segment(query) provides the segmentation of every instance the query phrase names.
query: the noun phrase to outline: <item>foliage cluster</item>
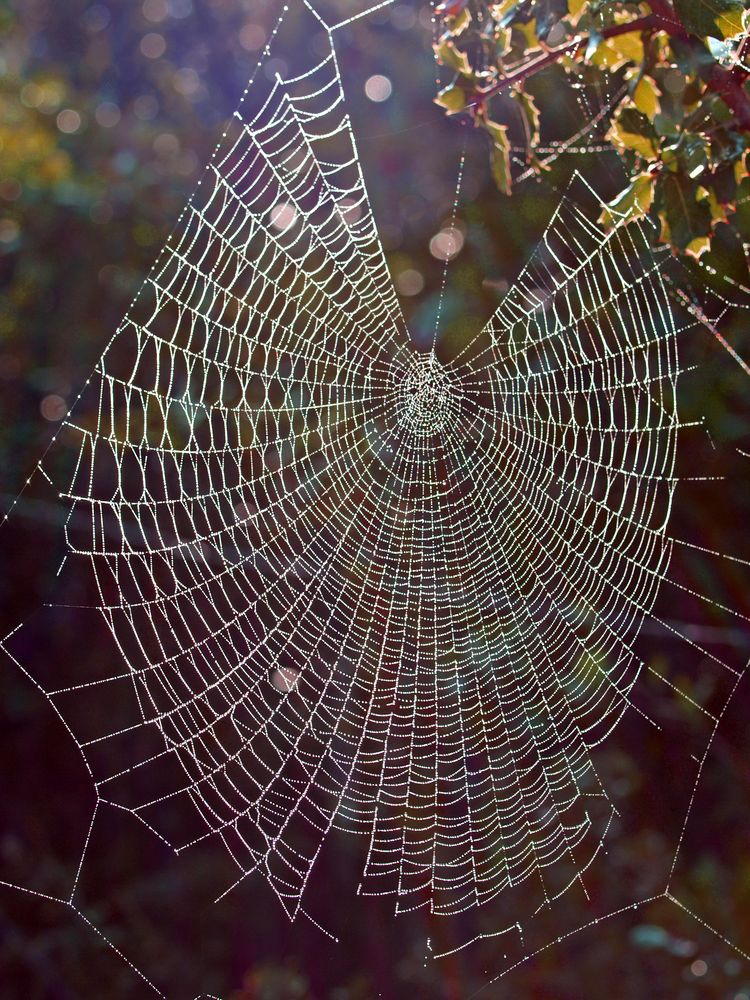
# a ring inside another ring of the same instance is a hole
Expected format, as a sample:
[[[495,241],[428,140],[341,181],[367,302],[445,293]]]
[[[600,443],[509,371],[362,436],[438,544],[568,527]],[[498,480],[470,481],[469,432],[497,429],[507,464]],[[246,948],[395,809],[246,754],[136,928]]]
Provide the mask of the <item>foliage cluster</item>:
[[[510,195],[512,187],[510,127],[520,120],[525,140],[525,158],[529,169],[537,174],[546,168],[541,139],[545,105],[534,96],[534,77],[543,72],[559,72],[570,86],[594,86],[611,97],[607,103],[607,139],[622,156],[630,181],[601,216],[607,226],[623,215],[636,218],[650,212],[660,225],[661,239],[678,252],[699,256],[710,247],[719,223],[742,229],[742,213],[737,214],[737,205],[750,198],[746,158],[750,143],[750,113],[748,17],[743,0],[652,0],[637,2],[566,0],[446,0],[438,7],[441,31],[435,46],[437,59],[455,75],[435,98],[449,113],[467,113],[490,138],[493,175],[500,190]]]

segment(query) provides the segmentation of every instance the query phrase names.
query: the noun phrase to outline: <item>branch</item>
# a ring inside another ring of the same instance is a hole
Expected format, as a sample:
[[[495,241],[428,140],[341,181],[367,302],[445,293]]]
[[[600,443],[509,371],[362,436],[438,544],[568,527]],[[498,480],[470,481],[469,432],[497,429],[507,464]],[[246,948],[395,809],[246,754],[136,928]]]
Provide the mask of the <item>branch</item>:
[[[468,102],[466,109],[475,113],[481,110],[490,98],[522,82],[565,56],[575,56],[591,42],[592,35],[582,35],[574,38],[532,59],[485,89],[477,91],[475,97]],[[719,96],[734,114],[739,128],[743,131],[750,132],[750,99],[744,85],[749,73],[739,64],[727,70],[716,62],[704,79],[708,88]],[[669,0],[647,0],[653,13],[623,24],[613,25],[602,30],[599,37],[604,40],[628,33],[637,32],[665,31],[671,37],[689,41],[692,37],[679,19]],[[747,37],[740,48],[748,43]]]
[[[574,38],[526,63],[491,86],[478,92],[476,98],[468,103],[467,107],[474,108],[482,105],[491,97],[535,74],[549,65],[554,64],[565,55],[574,55],[581,49],[587,47],[592,38],[589,34]],[[657,30],[664,27],[664,21],[660,16],[653,14],[622,24],[603,29],[599,36],[602,40],[628,33]]]
[[[670,0],[647,0],[653,14],[660,18],[664,25],[664,30],[668,30],[671,36],[676,38],[689,39],[689,34],[683,25],[671,4]]]

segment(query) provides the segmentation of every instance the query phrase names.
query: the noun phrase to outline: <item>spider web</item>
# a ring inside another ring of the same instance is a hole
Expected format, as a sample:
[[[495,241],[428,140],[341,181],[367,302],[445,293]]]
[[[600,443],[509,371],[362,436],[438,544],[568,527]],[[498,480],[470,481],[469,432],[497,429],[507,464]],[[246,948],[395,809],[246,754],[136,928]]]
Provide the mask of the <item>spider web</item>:
[[[240,881],[259,871],[292,917],[300,913],[310,873],[332,828],[360,835],[368,845],[359,893],[394,896],[397,913],[426,906],[437,915],[459,914],[520,887],[519,915],[534,915],[583,878],[617,815],[592,756],[628,709],[643,714],[630,695],[643,666],[634,644],[667,575],[674,544],[666,532],[677,478],[677,326],[645,223],[617,227],[605,236],[572,199],[564,198],[532,259],[485,328],[453,359],[414,349],[395,295],[367,197],[333,44],[321,62],[296,77],[267,74],[273,39],[202,181],[86,387],[84,403],[67,418],[60,435],[75,446],[75,470],[65,491],[67,565],[85,566],[99,593],[98,609],[119,651],[96,677],[44,688],[92,770],[98,800],[134,815],[179,853],[205,841],[222,841]]]

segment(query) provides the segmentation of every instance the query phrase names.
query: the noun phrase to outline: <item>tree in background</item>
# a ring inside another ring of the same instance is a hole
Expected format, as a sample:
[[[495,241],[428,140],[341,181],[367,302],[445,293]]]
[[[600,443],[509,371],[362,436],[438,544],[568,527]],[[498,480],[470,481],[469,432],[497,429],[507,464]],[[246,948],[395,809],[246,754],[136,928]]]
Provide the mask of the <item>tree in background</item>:
[[[622,214],[635,218],[649,213],[660,224],[660,238],[677,252],[698,256],[729,239],[741,258],[748,233],[750,186],[745,159],[750,145],[750,113],[748,17],[743,0],[652,0],[632,3],[603,0],[505,0],[495,4],[480,0],[446,0],[437,8],[441,33],[435,44],[437,60],[456,75],[435,99],[450,113],[465,113],[490,137],[492,171],[498,187],[506,195],[512,191],[510,130],[520,127],[528,172],[540,174],[548,165],[540,138],[546,110],[542,79],[556,73],[567,86],[596,88],[606,95],[606,139],[620,153],[628,174],[628,184],[604,211],[600,220],[606,227]]]

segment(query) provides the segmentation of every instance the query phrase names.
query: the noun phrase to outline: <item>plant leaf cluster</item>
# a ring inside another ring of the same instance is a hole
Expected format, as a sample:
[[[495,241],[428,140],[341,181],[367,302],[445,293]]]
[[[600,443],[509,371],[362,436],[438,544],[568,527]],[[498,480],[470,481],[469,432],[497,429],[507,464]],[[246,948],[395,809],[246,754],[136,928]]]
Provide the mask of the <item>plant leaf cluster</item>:
[[[545,167],[543,136],[547,107],[534,93],[533,79],[556,68],[570,86],[588,85],[611,95],[605,138],[619,153],[630,180],[604,210],[600,222],[609,227],[622,218],[635,219],[649,213],[659,224],[661,237],[675,252],[698,256],[710,249],[718,227],[730,227],[741,243],[750,240],[738,208],[750,194],[746,165],[750,148],[750,19],[744,0],[652,0],[641,2],[613,2],[609,0],[447,0],[437,8],[442,31],[435,45],[437,60],[453,74],[435,99],[449,114],[466,113],[488,135],[492,173],[501,192],[511,194],[513,188],[511,131],[520,123],[527,169],[540,174]]]

